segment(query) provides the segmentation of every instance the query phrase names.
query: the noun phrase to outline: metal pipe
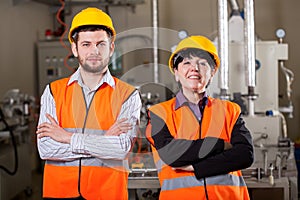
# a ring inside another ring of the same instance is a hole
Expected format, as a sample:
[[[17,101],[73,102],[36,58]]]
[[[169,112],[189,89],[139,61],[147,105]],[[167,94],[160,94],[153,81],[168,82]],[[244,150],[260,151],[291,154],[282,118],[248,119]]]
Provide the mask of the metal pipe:
[[[289,69],[284,66],[284,62],[283,60],[279,60],[279,65],[282,72],[284,73],[286,82],[286,91],[288,103],[288,106],[283,107],[279,107],[279,111],[284,113],[288,113],[288,117],[291,118],[293,118],[293,111],[292,92],[292,88],[291,88],[293,80],[294,80],[294,73]],[[278,37],[279,43],[279,44],[283,44],[283,38],[285,35],[285,31],[282,29],[278,29],[276,32],[276,36]]]
[[[225,0],[218,0],[218,38],[219,56],[221,61],[220,66],[219,83],[219,87],[221,90],[220,98],[227,98],[227,91],[229,87],[229,63],[228,65],[229,57],[229,53],[228,40],[229,42],[228,35],[229,34],[228,27],[228,14],[227,1]]]
[[[255,37],[254,16],[254,0],[244,0],[245,10],[245,25],[244,29],[245,39],[245,62],[246,66],[247,80],[246,82],[248,87],[255,87]]]
[[[256,79],[255,75],[255,38],[254,17],[254,0],[244,0],[245,12],[244,34],[245,42],[245,56],[246,78],[246,83],[248,87],[248,115],[250,116],[254,116],[255,112],[254,103],[255,98],[256,100],[256,96],[254,92],[255,84],[256,86],[255,79]]]
[[[231,6],[231,9],[234,10],[239,10],[239,8],[238,4],[236,0],[228,0]]]
[[[288,101],[291,102],[291,97],[292,91],[291,86],[294,79],[294,73],[290,70],[284,66],[284,62],[285,61],[281,60],[279,62],[280,67],[284,74],[286,79],[287,86],[286,90]]]
[[[286,83],[286,91],[288,103],[288,106],[286,107],[282,107],[278,109],[281,110],[281,111],[289,114],[288,116],[289,118],[293,118],[293,105],[291,95],[292,97],[292,90],[291,86],[294,79],[294,73],[289,69],[284,66],[284,61],[282,60],[279,61],[280,68],[284,74],[285,75]]]
[[[252,98],[249,94],[248,96],[248,115],[250,116],[254,116],[255,114],[254,98],[253,100]]]
[[[159,82],[158,62],[158,0],[152,0],[152,27],[153,45],[153,56],[154,74],[154,82],[157,83]]]
[[[232,10],[232,14],[235,15],[239,15],[239,8],[238,4],[236,0],[228,0],[228,1],[230,4]]]

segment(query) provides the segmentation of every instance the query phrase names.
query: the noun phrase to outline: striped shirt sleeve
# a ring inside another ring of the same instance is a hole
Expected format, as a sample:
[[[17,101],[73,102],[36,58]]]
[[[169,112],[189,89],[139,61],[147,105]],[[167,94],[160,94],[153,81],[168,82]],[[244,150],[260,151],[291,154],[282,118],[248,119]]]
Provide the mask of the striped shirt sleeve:
[[[141,102],[140,97],[138,91],[135,91],[122,106],[120,114],[117,119],[126,118],[132,123],[136,126],[126,134],[122,134],[119,136],[108,136],[94,135],[78,133],[74,133],[71,139],[71,144],[65,144],[55,141],[49,137],[45,137],[41,139],[38,139],[38,147],[40,156],[42,159],[57,160],[73,160],[82,157],[96,157],[104,159],[124,159],[132,147],[133,139],[136,135],[139,123],[140,112],[141,106]],[[54,100],[50,92],[49,86],[47,86],[41,98],[41,108],[40,113],[39,124],[48,121],[45,115],[47,112],[57,120],[56,113],[56,109]]]
[[[137,131],[139,127],[139,123],[141,104],[141,100],[137,89],[128,99],[122,106],[118,119],[127,118],[129,122],[133,124],[133,128],[125,134],[121,134],[120,136],[105,136],[85,134],[76,133],[72,135],[71,142],[71,147],[73,152],[80,153],[88,154],[94,157],[105,159],[114,159],[121,160],[125,158],[131,149],[133,143],[133,139],[136,137]]]
[[[69,144],[66,144],[58,142],[54,140],[49,137],[44,137],[40,139],[38,137],[37,141],[38,149],[41,159],[58,160],[73,160],[77,158],[84,157],[89,157],[89,155],[82,155],[73,153],[71,149]],[[46,113],[50,114],[57,122],[56,108],[54,100],[52,94],[51,94],[49,85],[47,85],[41,97],[40,115],[38,124],[41,124],[45,122],[50,122],[46,117]]]

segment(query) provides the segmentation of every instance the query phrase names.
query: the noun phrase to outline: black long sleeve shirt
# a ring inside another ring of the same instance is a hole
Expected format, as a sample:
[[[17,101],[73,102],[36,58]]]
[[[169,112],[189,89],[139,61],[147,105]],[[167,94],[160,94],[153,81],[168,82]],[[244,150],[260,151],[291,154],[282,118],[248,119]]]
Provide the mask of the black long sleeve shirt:
[[[240,170],[249,167],[253,162],[253,148],[251,135],[248,129],[246,128],[245,123],[240,116],[236,122],[233,129],[230,142],[232,146],[231,149],[224,151],[224,141],[221,139],[212,137],[208,138],[194,140],[176,139],[171,135],[165,122],[158,116],[151,112],[149,112],[149,116],[152,126],[151,132],[154,143],[153,145],[157,149],[161,159],[167,164],[172,167],[178,167],[190,165],[193,165],[194,169],[194,173],[197,179],[217,175],[228,173],[232,171]],[[206,149],[203,145],[207,145]]]

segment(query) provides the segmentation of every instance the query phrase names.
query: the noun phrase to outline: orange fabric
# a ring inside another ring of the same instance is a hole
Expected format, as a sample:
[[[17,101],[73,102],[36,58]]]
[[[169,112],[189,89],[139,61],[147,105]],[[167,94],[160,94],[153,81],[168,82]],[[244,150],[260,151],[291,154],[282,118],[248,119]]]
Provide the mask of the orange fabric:
[[[191,140],[208,137],[217,137],[229,142],[231,137],[231,133],[234,125],[239,116],[240,112],[239,106],[231,102],[210,98],[204,110],[201,126],[201,137],[200,134],[200,124],[190,109],[186,105],[175,110],[175,105],[176,99],[174,98],[170,100],[153,106],[148,109],[163,120],[164,120],[171,134],[174,138]],[[237,186],[218,185],[214,186],[207,186],[209,195],[209,199],[226,199],[222,197],[228,197],[227,199],[249,199],[247,188],[244,186],[239,187]],[[204,186],[198,186],[196,187],[184,188],[169,190],[160,191],[160,199],[205,199],[205,195]],[[183,177],[194,176],[194,172],[187,172],[183,171],[179,172],[174,170],[169,166],[163,163],[163,164],[158,171],[159,180],[162,187],[164,180],[168,180]],[[151,136],[151,131],[152,125],[149,123],[146,130],[147,137],[150,142],[155,163],[161,160],[160,159],[159,155],[154,146],[154,142]],[[230,172],[236,176],[242,176],[241,171]]]
[[[44,169],[43,186],[43,197],[51,197],[55,198],[64,197],[77,197],[78,195],[77,183],[79,171],[79,167],[61,167],[49,165],[46,164]],[[65,182],[61,181],[62,177]],[[56,178],[56,177],[60,177],[61,178]],[[68,183],[68,185],[65,184]],[[63,188],[65,189],[60,189]]]
[[[115,121],[120,111],[122,104],[131,94],[135,89],[135,88],[118,79],[114,78],[116,84],[114,89],[105,82],[101,87],[96,93],[91,105],[90,106],[89,113],[87,121],[86,128],[95,129],[108,130]],[[68,78],[65,78],[52,83],[51,86],[51,90],[56,103],[56,112],[60,126],[70,128],[81,128],[83,127],[86,115],[86,107],[82,89],[77,83],[73,83],[67,87]]]
[[[78,128],[82,131],[82,128],[98,130],[108,130],[115,121],[121,109],[122,104],[126,101],[133,92],[135,88],[118,79],[114,79],[116,84],[114,88],[104,83],[96,93],[87,114],[86,103],[85,105],[84,96],[80,86],[76,83],[72,83],[71,85],[67,85],[69,79],[65,78],[51,83],[51,89],[56,105],[56,109],[58,121],[61,127],[66,128]],[[122,166],[111,168],[103,166],[81,166],[80,184],[82,197],[91,200],[109,199],[116,200],[128,198],[127,184],[128,172]],[[46,163],[44,171],[43,196],[46,197],[62,198],[79,197],[78,189],[79,171],[79,166],[61,166],[51,165]]]
[[[244,200],[249,199],[249,195],[246,187],[241,188],[236,186],[207,186],[207,191],[209,195],[209,199],[212,200]],[[159,199],[165,199],[169,200],[172,199],[193,200],[206,200],[204,188],[203,186],[198,186],[200,187],[185,188],[169,191],[165,191],[160,193]]]
[[[114,200],[124,200],[128,199],[127,183],[128,173],[123,170],[116,170],[115,168],[93,167],[82,166],[81,173],[81,192],[84,198],[90,200],[103,200],[109,199]],[[43,193],[43,197],[61,198],[72,197],[79,197],[78,188],[78,180],[79,168],[78,166],[70,167],[71,166],[65,167],[50,165],[45,165],[45,169],[44,178]]]

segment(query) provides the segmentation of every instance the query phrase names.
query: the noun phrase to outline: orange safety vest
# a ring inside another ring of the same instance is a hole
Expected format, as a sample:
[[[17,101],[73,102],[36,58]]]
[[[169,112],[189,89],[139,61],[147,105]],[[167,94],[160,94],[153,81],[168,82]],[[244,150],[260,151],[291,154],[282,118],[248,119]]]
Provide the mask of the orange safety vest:
[[[176,97],[170,100],[153,106],[148,109],[163,120],[167,126],[170,133],[175,139],[184,139],[193,140],[208,137],[216,137],[228,142],[230,141],[231,135],[234,125],[240,114],[240,108],[238,105],[231,102],[208,97],[208,102],[204,110],[201,126],[195,116],[188,106],[183,106],[175,110]],[[197,180],[193,172],[181,171],[175,171],[161,160],[157,151],[153,145],[154,141],[151,137],[151,127],[156,125],[149,123],[146,131],[147,137],[151,144],[154,159],[157,169],[161,188],[160,199],[187,199],[191,200],[196,199],[206,199],[204,187],[204,179]],[[235,171],[227,174],[209,177],[205,177],[206,183],[206,187],[209,199],[218,200],[228,199],[233,200],[249,199],[248,191],[242,175],[241,171]]]
[[[83,158],[72,161],[53,161],[47,160],[45,164],[43,186],[43,197],[58,198],[70,198],[80,196],[79,189],[81,194],[85,199],[92,200],[108,199],[113,200],[128,199],[127,181],[128,179],[128,171],[125,167],[128,161],[110,160],[106,159],[104,160],[93,157],[91,158]],[[135,88],[124,82],[116,78],[114,78],[116,84],[114,88],[105,83],[96,91],[93,100],[87,109],[82,89],[77,82],[67,85],[69,78],[65,78],[54,82],[50,84],[50,88],[55,101],[57,118],[60,126],[67,130],[79,133],[98,134],[104,134],[115,122],[123,104],[129,97],[134,92]],[[78,166],[81,161],[81,167]]]

